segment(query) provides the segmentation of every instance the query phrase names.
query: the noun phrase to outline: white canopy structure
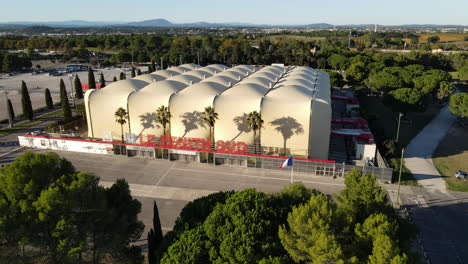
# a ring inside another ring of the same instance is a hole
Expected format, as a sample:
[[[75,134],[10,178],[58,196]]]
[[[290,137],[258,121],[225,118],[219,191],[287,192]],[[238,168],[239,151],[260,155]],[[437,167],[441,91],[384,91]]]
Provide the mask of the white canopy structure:
[[[88,122],[88,136],[100,138],[111,133],[114,139],[121,139],[121,126],[115,122],[114,112],[121,106],[129,112],[128,124],[123,131],[139,135],[163,135],[163,129],[156,119],[156,109],[162,106],[168,107],[172,115],[168,132],[171,136],[209,139],[210,129],[203,119],[204,107],[212,106],[219,117],[214,126],[214,140],[242,141],[251,146],[255,143],[261,143],[263,153],[272,154],[277,153],[319,159],[327,159],[331,126],[331,95],[329,74],[307,67],[298,67],[268,66],[261,68],[249,65],[241,65],[230,68],[224,65],[216,64],[204,67],[194,64],[185,64],[179,66],[138,76],[132,79],[115,82],[102,89],[88,91],[85,96],[86,113]],[[254,138],[254,133],[247,123],[247,116],[254,111],[260,113],[264,122],[262,128],[256,132],[258,138]]]

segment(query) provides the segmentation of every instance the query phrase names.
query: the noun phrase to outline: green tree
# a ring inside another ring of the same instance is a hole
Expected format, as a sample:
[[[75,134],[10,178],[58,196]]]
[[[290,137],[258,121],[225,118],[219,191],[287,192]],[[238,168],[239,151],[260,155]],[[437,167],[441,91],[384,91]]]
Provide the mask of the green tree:
[[[47,109],[53,109],[54,105],[53,106],[53,102],[49,88],[46,88],[45,91],[45,101]]]
[[[214,125],[216,121],[218,118],[218,113],[216,113],[214,108],[210,106],[206,106],[204,111],[203,114],[203,119],[205,123],[209,126],[209,139],[212,143],[213,142],[214,134]]]
[[[351,64],[347,70],[346,71],[346,78],[349,83],[356,85],[361,83],[366,79],[368,74],[368,70],[364,62],[356,62],[352,64]]]
[[[408,256],[404,253],[400,255],[400,250],[396,244],[394,240],[392,240],[389,236],[383,235],[377,235],[373,242],[373,246],[372,255],[369,256],[369,264],[404,264],[409,263]]]
[[[467,65],[464,66],[459,69],[458,72],[459,79],[462,81],[468,81],[468,58],[467,61]]]
[[[332,87],[337,87],[342,88],[345,84],[345,82],[342,75],[340,73],[333,71],[326,71],[329,73],[330,77],[330,83]]]
[[[115,121],[119,124],[121,125],[121,137],[123,143],[124,141],[124,135],[123,126],[127,123],[128,115],[127,111],[124,108],[120,107],[116,110],[115,115],[116,120]]]
[[[275,208],[274,199],[263,193],[248,189],[234,194],[228,198],[224,204],[218,204],[201,225],[186,231],[168,249],[160,263],[258,263],[272,257],[281,257],[285,254],[277,235],[278,230],[279,216]]]
[[[455,94],[450,97],[449,108],[452,114],[456,115],[462,118],[464,118],[468,117],[468,93],[458,93],[460,94]]]
[[[261,138],[261,129],[263,126],[264,121],[261,116],[261,114],[256,111],[253,111],[248,114],[247,119],[247,124],[250,129],[253,130],[254,134],[254,141],[253,139],[254,145],[255,153],[257,153],[257,144],[260,148],[261,144],[260,140]],[[259,132],[259,136],[257,139],[257,129]]]
[[[125,80],[126,78],[126,74],[123,72],[121,72],[120,75],[120,80]]]
[[[342,190],[336,198],[339,210],[349,217],[347,221],[351,224],[355,224],[363,221],[372,214],[380,212],[386,212],[393,210],[389,207],[386,192],[378,185],[376,178],[373,174],[369,174],[363,175],[361,171],[356,169],[352,169],[345,178],[345,189]]]
[[[425,94],[430,94],[432,93],[438,88],[439,84],[438,82],[433,76],[429,75],[425,75],[423,76],[417,77],[413,80],[414,84],[414,88],[419,91],[420,91]]]
[[[76,98],[81,99],[83,98],[83,90],[81,82],[78,76],[79,75],[77,75],[74,80],[74,86],[75,94]]]
[[[343,70],[347,68],[349,64],[349,59],[343,55],[339,54],[332,54],[328,59],[328,64],[333,68],[336,70]]]
[[[441,82],[438,90],[437,91],[436,98],[441,101],[447,98],[453,93],[457,90],[455,88],[453,84],[454,83],[444,81],[442,82]]]
[[[136,68],[132,67],[131,74],[131,78],[137,77],[136,76],[136,74],[135,69]]]
[[[156,201],[154,201],[153,206],[153,222],[154,240],[156,250],[161,244],[163,236],[161,224],[159,215],[159,211],[157,206]]]
[[[88,67],[88,88],[91,89],[96,89],[96,85],[94,73],[93,69],[90,67]]]
[[[418,111],[425,111],[426,105],[425,100],[426,96],[418,90],[410,88],[401,88],[390,92],[384,99],[384,104],[391,108],[395,112],[399,112],[404,113]]]
[[[148,73],[151,73],[157,70],[156,69],[156,68],[154,60],[152,60],[151,63],[151,71]]]
[[[367,87],[372,90],[377,92],[381,92],[382,93],[391,90],[402,88],[402,80],[397,76],[387,71],[381,71],[379,72],[370,74],[366,82]]]
[[[168,124],[170,126],[171,119],[172,115],[167,106],[161,105],[156,111],[156,121],[162,125],[163,127],[163,135],[166,136],[167,128]]]
[[[117,82],[117,79],[114,75],[113,80],[113,82]]]
[[[61,104],[63,112],[64,121],[66,122],[71,120],[72,118],[72,113],[65,85],[63,79],[61,79],[60,82],[60,92]]]
[[[432,36],[427,38],[427,42],[431,43],[435,43],[439,41],[440,41],[440,37],[438,36]]]
[[[344,263],[344,255],[335,234],[336,225],[333,223],[337,217],[336,208],[327,196],[320,194],[312,196],[307,203],[294,208],[287,218],[288,226],[282,225],[279,229],[279,235],[282,244],[294,261],[301,263]]]
[[[142,73],[140,69],[137,69],[137,73],[136,71],[137,75],[137,76],[142,75]]]
[[[27,118],[31,121],[32,121],[34,116],[31,101],[30,96],[25,82],[23,80],[22,83],[21,87],[22,101],[22,108],[24,116]]]
[[[12,105],[12,103],[10,99],[7,99],[7,110],[8,118],[13,121],[15,118],[15,114],[14,109]]]
[[[103,74],[101,71],[100,78],[100,87],[103,88],[106,86],[105,79]]]

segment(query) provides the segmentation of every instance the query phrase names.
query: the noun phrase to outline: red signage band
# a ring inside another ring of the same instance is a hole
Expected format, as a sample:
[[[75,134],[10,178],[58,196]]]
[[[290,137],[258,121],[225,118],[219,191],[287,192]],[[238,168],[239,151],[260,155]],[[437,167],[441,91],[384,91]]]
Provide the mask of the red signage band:
[[[177,137],[161,136],[159,137],[160,141],[157,145],[157,137],[154,135],[146,135],[147,139],[146,142],[141,134],[140,136],[140,144],[146,146],[162,147],[163,148],[178,149],[198,151],[204,151],[211,150],[211,144],[210,140],[206,139],[195,138]],[[216,152],[231,154],[243,154],[247,152],[247,144],[243,142],[228,141],[218,140],[215,145]]]

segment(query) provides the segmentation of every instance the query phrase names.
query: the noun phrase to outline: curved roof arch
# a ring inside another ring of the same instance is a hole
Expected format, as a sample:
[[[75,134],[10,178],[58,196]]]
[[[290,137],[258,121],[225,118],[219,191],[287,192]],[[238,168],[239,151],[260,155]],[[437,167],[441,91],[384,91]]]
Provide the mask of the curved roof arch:
[[[261,69],[259,72],[267,72],[273,74],[277,77],[282,76],[284,73],[285,72],[273,66],[268,66],[266,67]]]
[[[227,87],[221,84],[216,82],[207,81],[204,81],[197,83],[190,86],[179,93],[179,94],[190,95],[188,94],[201,95],[216,95],[222,93]]]
[[[152,73],[153,74],[154,74],[166,77],[167,78],[169,78],[173,76],[181,74],[179,72],[168,69],[165,70],[159,70]]]
[[[279,86],[297,85],[305,87],[309,89],[313,89],[315,85],[315,83],[310,81],[306,79],[298,78],[293,78],[289,79],[290,78],[282,80],[276,84]]]
[[[273,85],[273,82],[270,80],[266,78],[262,77],[256,77],[254,74],[253,76],[245,79],[238,85],[245,84],[250,84],[248,83],[260,85],[264,87],[270,87],[270,85]]]
[[[203,80],[212,76],[214,75],[212,73],[208,71],[204,71],[202,67],[201,69],[194,70],[186,73],[183,75],[189,75],[197,77]]]
[[[200,82],[202,79],[199,78],[195,76],[187,74],[182,74],[170,78],[167,80],[171,80],[181,82],[187,85],[192,85],[192,84]]]
[[[247,76],[245,70],[233,68],[226,71],[224,71],[216,75],[222,76],[226,76],[237,80],[237,81],[241,80]]]
[[[252,65],[239,65],[231,69],[240,69],[250,71],[252,73],[259,70],[258,69],[258,68]]]
[[[197,64],[189,63],[180,65],[178,66],[180,67],[188,68],[194,70],[200,68],[201,68],[201,66]]]
[[[232,87],[233,88],[229,89],[222,93],[222,95],[249,96],[262,96],[266,94],[264,93],[267,93],[269,89],[266,87],[258,84],[252,83],[242,83],[244,82]]]
[[[121,80],[110,84],[104,88],[90,92],[85,101],[89,109],[91,109],[88,120],[91,128],[92,128],[91,135],[92,137],[103,138],[105,132],[111,132],[114,139],[120,138],[121,132],[121,127],[115,121],[115,111],[121,107],[127,110],[127,104],[129,95],[139,90],[148,85],[148,83],[140,80],[129,79],[127,80]],[[129,132],[128,126],[124,126],[124,132]]]
[[[166,79],[166,77],[160,75],[154,74],[142,74],[144,75],[140,75],[133,78],[132,79],[144,81],[148,83],[149,84],[155,81],[161,81]]]
[[[213,68],[217,70],[217,72],[221,72],[229,69],[229,67],[225,65],[221,64],[212,64],[207,66],[207,67]]]
[[[273,82],[273,81],[277,81],[279,78],[278,76],[272,73],[264,71],[258,71],[250,76],[250,78],[257,77],[262,77],[269,80]]]
[[[179,73],[181,74],[192,70],[192,69],[181,66],[177,66],[175,67],[170,67],[168,70],[174,71]]]
[[[161,105],[168,106],[170,97],[174,94],[182,90],[188,86],[182,82],[171,80],[163,80],[165,81],[155,82],[135,93],[130,94],[128,101],[129,124],[131,132],[137,135],[144,133],[159,136],[164,134],[162,126],[156,122],[155,110]]]
[[[226,87],[230,87],[238,82],[238,80],[233,78],[231,78],[226,76],[217,75],[213,76],[202,81],[204,82],[213,82],[218,83]]]

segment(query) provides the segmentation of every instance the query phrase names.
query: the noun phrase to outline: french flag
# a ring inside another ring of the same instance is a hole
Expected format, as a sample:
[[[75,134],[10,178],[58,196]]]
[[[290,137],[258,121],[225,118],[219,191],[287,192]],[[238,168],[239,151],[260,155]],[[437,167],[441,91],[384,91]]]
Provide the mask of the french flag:
[[[279,166],[279,168],[284,168],[288,167],[293,166],[293,156],[290,157],[286,160],[284,161],[282,165]]]

